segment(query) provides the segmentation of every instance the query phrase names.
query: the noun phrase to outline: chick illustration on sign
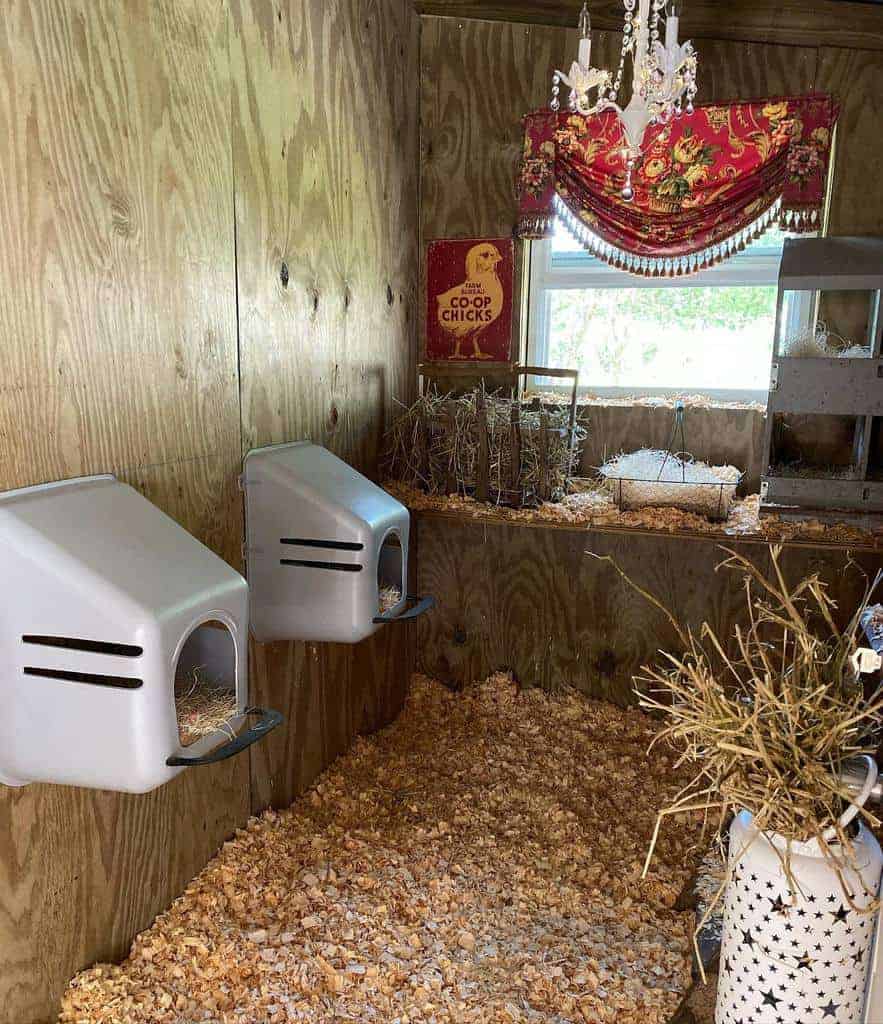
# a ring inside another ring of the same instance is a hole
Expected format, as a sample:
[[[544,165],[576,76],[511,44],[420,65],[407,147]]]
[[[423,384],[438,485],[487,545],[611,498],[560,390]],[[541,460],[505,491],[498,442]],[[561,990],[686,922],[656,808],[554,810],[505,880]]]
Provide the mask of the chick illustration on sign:
[[[503,258],[498,249],[492,244],[485,242],[471,247],[466,258],[466,280],[438,297],[437,317],[441,328],[452,334],[456,340],[452,358],[462,358],[462,346],[464,342],[471,343],[473,350],[470,357],[478,359],[490,359],[494,356],[482,351],[479,344],[481,333],[501,315],[503,303],[503,290],[496,268]]]
[[[508,361],[510,350],[513,252],[511,239],[496,240],[438,241],[430,244],[428,265],[427,359]]]

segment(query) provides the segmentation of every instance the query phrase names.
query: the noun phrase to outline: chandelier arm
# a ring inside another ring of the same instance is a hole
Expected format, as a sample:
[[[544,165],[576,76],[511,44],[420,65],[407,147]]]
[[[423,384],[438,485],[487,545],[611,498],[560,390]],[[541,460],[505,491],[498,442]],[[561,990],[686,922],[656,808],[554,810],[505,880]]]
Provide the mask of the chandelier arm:
[[[625,15],[620,59],[615,74],[591,66],[591,25],[587,1],[583,6],[580,16],[580,40],[578,57],[567,74],[557,69],[553,75],[551,109],[557,113],[560,109],[560,87],[562,83],[570,88],[569,103],[571,111],[588,116],[613,107],[616,111],[626,139],[627,171],[623,195],[627,200],[632,197],[631,172],[639,157],[647,128],[658,121],[667,122],[672,115],[681,116],[686,99],[686,112],[691,115],[696,91],[696,55],[691,43],[678,44],[678,11],[667,13],[669,0],[624,0]],[[632,58],[632,95],[624,110],[617,101],[629,53]],[[666,28],[664,43],[660,38],[660,23],[664,15]]]

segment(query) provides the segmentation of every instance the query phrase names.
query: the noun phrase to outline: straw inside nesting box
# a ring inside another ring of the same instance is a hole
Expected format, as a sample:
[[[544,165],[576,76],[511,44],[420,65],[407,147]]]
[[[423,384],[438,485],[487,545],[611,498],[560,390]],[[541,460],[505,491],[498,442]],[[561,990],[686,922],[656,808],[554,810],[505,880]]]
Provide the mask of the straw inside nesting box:
[[[198,740],[219,731],[232,738],[236,735],[231,721],[240,713],[235,691],[220,685],[208,676],[203,668],[197,666],[191,670],[180,672],[175,679],[175,701],[181,746],[190,746]]]
[[[399,587],[392,586],[385,586],[380,588],[379,593],[379,605],[381,614],[388,612],[393,608],[401,601],[402,593]]]

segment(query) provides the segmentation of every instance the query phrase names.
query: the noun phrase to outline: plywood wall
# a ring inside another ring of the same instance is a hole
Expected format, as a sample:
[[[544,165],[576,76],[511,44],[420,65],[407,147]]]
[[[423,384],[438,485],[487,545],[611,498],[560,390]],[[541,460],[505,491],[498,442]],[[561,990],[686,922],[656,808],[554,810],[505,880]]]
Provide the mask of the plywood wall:
[[[0,330],[4,354],[0,391],[0,490],[87,473],[113,472],[131,483],[237,568],[241,567],[242,519],[237,480],[242,452],[255,444],[311,436],[371,473],[393,396],[408,394],[416,288],[417,100],[403,82],[416,74],[417,22],[404,0],[9,0],[0,23]],[[412,640],[392,634],[360,648],[253,648],[254,695],[288,712],[292,722],[267,750],[182,776],[151,795],[134,797],[46,786],[0,790],[0,1023],[35,1024],[53,1019],[60,990],[80,966],[123,956],[133,935],[164,908],[253,809],[287,801],[361,730],[375,727],[393,716],[403,695]],[[350,79],[331,55],[355,59]],[[281,262],[289,265],[289,287],[281,285]]]
[[[508,668],[524,686],[574,687],[588,695],[624,704],[634,700],[632,680],[644,664],[656,662],[660,650],[677,651],[680,642],[668,618],[623,581],[609,560],[662,603],[682,624],[697,630],[706,620],[721,638],[731,637],[735,624],[744,620],[744,591],[741,573],[715,569],[727,556],[721,539],[623,530],[562,528],[553,526],[471,521],[426,512],[418,516],[420,557],[418,585],[437,596],[438,608],[421,627],[420,669],[454,687]],[[848,551],[840,546],[786,545],[780,564],[793,582],[817,571],[826,582],[845,625],[863,598],[865,588],[880,566],[880,550]],[[769,552],[765,542],[727,538],[725,544],[769,572]]]

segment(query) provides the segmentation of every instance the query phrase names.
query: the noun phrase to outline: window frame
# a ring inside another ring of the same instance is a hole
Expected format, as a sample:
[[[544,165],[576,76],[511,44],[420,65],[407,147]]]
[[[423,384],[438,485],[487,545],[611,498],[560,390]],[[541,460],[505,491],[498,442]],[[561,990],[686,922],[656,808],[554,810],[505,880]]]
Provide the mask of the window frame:
[[[668,288],[778,286],[778,272],[782,254],[759,245],[752,252],[752,247],[713,267],[695,274],[674,278],[645,278],[614,268],[585,252],[559,253],[553,262],[552,239],[530,241],[528,287],[527,361],[532,366],[549,366],[550,293],[559,290],[597,288]],[[581,395],[615,398],[673,397],[687,390],[706,397],[711,401],[767,404],[768,390],[712,388],[691,389],[595,386],[581,379],[579,391]],[[788,322],[785,333],[790,334],[812,321],[813,308],[812,295],[807,294],[787,310]],[[528,381],[529,388],[546,391],[559,390],[561,386],[547,378],[533,377]]]

